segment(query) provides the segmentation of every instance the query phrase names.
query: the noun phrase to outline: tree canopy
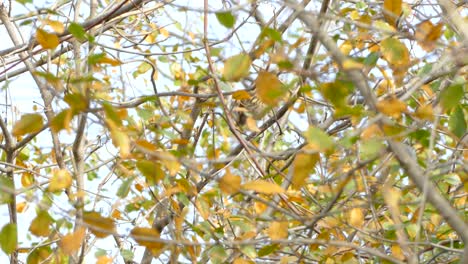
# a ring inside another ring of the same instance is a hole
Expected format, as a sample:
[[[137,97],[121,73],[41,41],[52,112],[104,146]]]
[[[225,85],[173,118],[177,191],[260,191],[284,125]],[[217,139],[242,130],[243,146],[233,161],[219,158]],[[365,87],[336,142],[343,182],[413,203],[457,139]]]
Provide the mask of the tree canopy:
[[[467,94],[468,26],[465,0],[389,1],[286,0],[282,1],[224,0],[220,1],[82,0],[51,1],[13,0],[0,2],[0,84],[2,88],[0,162],[0,261],[15,263],[327,263],[465,263],[468,259],[467,195],[468,185],[468,99]]]

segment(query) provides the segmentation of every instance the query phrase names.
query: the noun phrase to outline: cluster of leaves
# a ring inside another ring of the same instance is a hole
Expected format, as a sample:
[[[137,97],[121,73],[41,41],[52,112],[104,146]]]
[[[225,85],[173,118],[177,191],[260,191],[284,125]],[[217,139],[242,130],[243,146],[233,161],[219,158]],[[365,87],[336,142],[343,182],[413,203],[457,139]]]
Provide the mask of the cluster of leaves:
[[[467,228],[463,221],[468,189],[467,85],[466,22],[451,1],[412,3],[399,0],[369,1],[302,1],[306,8],[293,1],[270,3],[263,1],[225,1],[225,6],[180,6],[176,1],[162,4],[155,1],[111,2],[106,6],[93,0],[87,20],[83,21],[74,6],[63,5],[33,15],[8,16],[3,6],[1,16],[4,26],[16,24],[36,31],[29,43],[15,43],[14,47],[0,52],[9,64],[0,76],[7,94],[16,89],[14,78],[27,71],[42,98],[41,106],[23,110],[18,120],[0,121],[2,154],[0,182],[0,203],[9,205],[10,222],[1,224],[0,247],[13,264],[24,258],[29,263],[55,262],[88,263],[94,253],[96,263],[150,263],[153,258],[166,262],[254,263],[259,261],[329,263],[385,262],[394,263],[438,262],[449,263],[461,261]],[[449,217],[437,200],[449,202],[448,211],[456,213]],[[24,70],[14,71],[16,61],[25,62]],[[69,13],[76,12],[75,21],[69,21]],[[403,155],[394,145],[406,147]],[[30,8],[29,1],[16,1]],[[246,122],[235,120],[242,113]]]

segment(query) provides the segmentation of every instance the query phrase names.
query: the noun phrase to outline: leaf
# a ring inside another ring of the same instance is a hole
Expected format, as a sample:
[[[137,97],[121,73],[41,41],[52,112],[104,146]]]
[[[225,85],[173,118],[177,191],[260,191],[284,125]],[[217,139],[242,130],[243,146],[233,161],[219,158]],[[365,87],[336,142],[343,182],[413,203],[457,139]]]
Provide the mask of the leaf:
[[[69,171],[64,169],[53,170],[53,174],[49,184],[48,189],[49,191],[54,192],[62,190],[70,187],[72,183],[72,177]]]
[[[435,117],[434,114],[433,108],[431,104],[429,104],[421,106],[415,111],[414,116],[421,119],[426,120],[432,121],[434,118]]]
[[[72,109],[64,109],[52,119],[50,126],[50,128],[52,132],[57,133],[64,129],[65,129],[69,132],[71,132],[71,121],[74,115]]]
[[[228,170],[226,173],[219,181],[219,186],[222,192],[223,192],[229,195],[237,193],[240,189],[241,183],[241,177],[236,175],[231,174]]]
[[[458,105],[452,112],[450,115],[449,120],[449,127],[450,131],[454,133],[458,138],[462,138],[466,132],[467,128],[466,120],[465,117],[463,109]]]
[[[92,233],[98,238],[104,238],[116,232],[115,229],[115,224],[113,219],[101,216],[98,212],[90,211],[83,213],[83,221]]]
[[[130,235],[139,245],[144,246],[150,249],[154,250],[154,249],[158,250],[163,248],[164,244],[160,242],[154,241],[154,239],[158,239],[160,238],[160,234],[157,230],[153,228],[136,227],[131,230]]]
[[[164,172],[161,168],[160,164],[152,161],[146,160],[139,160],[135,163],[137,168],[142,174],[145,178],[147,183],[151,185],[154,185],[164,178]]]
[[[228,81],[232,81],[236,82],[249,75],[249,70],[252,62],[248,54],[242,53],[237,55],[236,55],[229,58],[224,62],[223,78]]]
[[[37,217],[33,219],[30,225],[29,230],[33,235],[39,236],[46,237],[50,235],[50,225],[53,221],[52,217],[49,215],[47,211],[42,210],[37,213]]]
[[[305,135],[305,137],[309,143],[306,149],[320,151],[324,152],[333,149],[334,145],[334,142],[332,138],[325,132],[319,128],[318,127],[310,126],[308,130]]]
[[[273,240],[284,239],[288,237],[288,222],[284,221],[278,222],[280,221],[274,221],[276,222],[271,222],[271,223],[267,231],[268,236]]]
[[[14,184],[12,178],[5,175],[1,175],[0,173],[0,187],[2,188],[0,192],[0,204],[3,204],[10,203],[12,199],[12,193],[13,195],[15,191]]]
[[[396,22],[402,12],[402,0],[384,0],[383,7],[384,13],[383,11],[384,17],[384,18],[388,23],[392,25],[396,25]]]
[[[68,30],[77,40],[82,41],[86,40],[86,32],[82,26],[77,23],[73,22],[71,22],[68,28]]]
[[[113,258],[112,258],[108,256],[99,256],[97,259],[96,264],[109,264],[113,263]]]
[[[232,94],[232,98],[236,100],[247,100],[251,98],[250,94],[246,91],[242,90],[238,90],[240,91],[237,91]]]
[[[17,2],[23,5],[26,5],[28,3],[32,4],[33,2],[33,0],[14,0]]]
[[[284,96],[287,90],[285,88],[282,82],[278,78],[275,74],[265,71],[261,71],[258,75],[255,83],[256,87],[255,91],[259,100],[264,103],[270,106],[274,106],[278,104]]]
[[[43,125],[43,119],[42,115],[38,114],[25,114],[21,116],[21,119],[14,124],[12,132],[13,136],[21,136],[26,134],[39,132],[42,129]]]
[[[0,246],[1,248],[7,255],[12,253],[16,250],[17,244],[17,227],[15,223],[10,223],[3,226],[3,227],[0,232]]]
[[[382,140],[380,139],[370,139],[362,142],[360,148],[360,158],[364,160],[372,158],[379,154],[381,150],[385,147]]]
[[[438,23],[437,25],[433,25],[431,21],[427,20],[417,25],[416,31],[415,33],[415,37],[418,42],[418,43],[424,50],[429,52],[431,51],[436,47],[435,42],[439,39],[442,34],[443,23]]]
[[[399,40],[395,38],[387,38],[381,42],[381,47],[380,49],[382,53],[383,58],[388,62],[393,69],[406,69],[410,63],[410,55],[408,50],[406,46]]]
[[[64,26],[62,22],[54,20],[46,20],[47,24],[53,29],[55,33],[60,34],[62,34],[64,31]]]
[[[130,191],[131,187],[132,184],[134,180],[133,178],[129,178],[129,179],[124,180],[120,186],[119,187],[116,194],[119,198],[123,198],[122,199],[127,197]]]
[[[235,24],[235,18],[232,14],[231,12],[218,12],[217,11],[216,16],[221,25],[225,26],[227,28],[232,28]]]
[[[291,182],[292,188],[297,189],[297,190],[303,187],[306,182],[306,180],[311,173],[314,169],[315,165],[320,157],[318,153],[312,154],[302,153],[298,153],[295,158],[293,165],[294,170],[293,175]]]
[[[394,97],[387,99],[378,102],[377,105],[377,109],[384,114],[392,117],[397,118],[401,117],[402,113],[406,112],[407,108],[406,104],[402,101]]]
[[[354,208],[350,211],[349,216],[349,224],[355,227],[360,227],[363,225],[364,221],[364,216],[363,209],[359,208]]]
[[[74,232],[66,235],[62,237],[59,243],[59,245],[63,252],[64,253],[69,256],[77,252],[80,248],[86,233],[86,229],[82,227],[80,227]]]
[[[75,113],[85,110],[88,108],[88,100],[80,93],[67,93],[64,97],[64,101],[68,104]]]
[[[266,256],[275,252],[282,247],[278,244],[269,244],[271,245],[267,245],[261,248],[260,249],[258,252],[258,256],[261,257]]]
[[[45,49],[54,49],[58,46],[60,42],[58,36],[52,33],[48,33],[48,32],[42,29],[38,28],[36,32],[36,39],[39,44]]]
[[[342,66],[343,70],[360,70],[364,68],[364,64],[363,64],[352,59],[347,59],[343,62]]]
[[[463,84],[459,83],[457,83],[452,85],[441,91],[440,96],[440,102],[442,106],[445,110],[449,110],[453,108],[457,105],[458,105],[461,99],[463,98],[464,94],[464,88]]]
[[[274,183],[263,180],[254,180],[256,181],[251,181],[244,184],[242,186],[243,189],[255,191],[259,193],[268,194],[284,193],[285,191],[283,188],[278,185]]]

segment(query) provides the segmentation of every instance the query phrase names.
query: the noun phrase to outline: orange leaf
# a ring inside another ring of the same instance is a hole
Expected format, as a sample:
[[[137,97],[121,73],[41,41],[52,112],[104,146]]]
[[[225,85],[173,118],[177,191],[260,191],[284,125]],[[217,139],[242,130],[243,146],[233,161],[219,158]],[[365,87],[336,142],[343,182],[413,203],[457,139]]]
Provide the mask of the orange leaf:
[[[244,184],[242,186],[243,189],[255,191],[259,193],[269,194],[284,193],[285,191],[283,188],[278,185],[274,183],[263,180],[254,180],[256,181],[251,181]]]
[[[63,236],[59,244],[63,252],[67,255],[71,255],[78,251],[80,248],[86,233],[86,229],[82,227],[78,229],[73,233],[68,234],[64,236]]]
[[[396,98],[389,98],[391,99],[386,99],[381,101],[377,103],[377,109],[381,112],[385,114],[396,118],[401,116],[401,113],[406,112],[407,107],[405,103],[402,101]]]
[[[439,38],[442,34],[443,23],[438,23],[437,25],[433,25],[431,21],[427,20],[417,25],[415,36],[420,46],[425,50],[429,52],[433,50],[435,47],[435,43]]]
[[[275,106],[284,96],[286,91],[282,82],[278,78],[274,73],[263,71],[259,73],[255,83],[257,88],[255,89],[258,99],[262,102],[270,106]]]
[[[42,29],[37,29],[36,34],[36,39],[39,44],[45,49],[54,49],[58,46],[60,42],[58,36],[54,34],[48,32]]]
[[[102,255],[104,256],[99,256],[97,259],[96,264],[109,264],[113,263],[113,258],[109,257],[110,256]]]

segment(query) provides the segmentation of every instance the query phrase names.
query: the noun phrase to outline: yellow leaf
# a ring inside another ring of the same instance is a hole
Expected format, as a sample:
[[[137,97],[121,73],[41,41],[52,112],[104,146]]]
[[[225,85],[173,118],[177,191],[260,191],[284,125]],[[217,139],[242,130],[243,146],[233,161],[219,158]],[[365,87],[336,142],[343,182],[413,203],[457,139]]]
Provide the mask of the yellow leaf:
[[[118,60],[110,58],[106,56],[99,58],[97,62],[97,63],[102,64],[108,64],[112,66],[118,66],[122,64],[122,62]]]
[[[354,60],[351,59],[347,59],[343,62],[342,66],[344,70],[359,70],[363,68],[365,66],[361,63],[357,62]]]
[[[391,249],[392,255],[398,259],[403,260],[405,259],[405,256],[400,246],[396,244],[392,245]]]
[[[64,26],[62,22],[54,20],[47,20],[46,22],[56,33],[61,34],[64,32]]]
[[[365,139],[365,140],[378,137],[382,137],[383,135],[382,131],[381,130],[377,124],[373,124],[364,129],[363,132],[361,134],[361,139]]]
[[[102,255],[104,256],[99,256],[97,259],[96,264],[109,264],[113,263],[113,258],[109,257],[110,256]]]
[[[299,189],[305,185],[306,181],[306,180],[314,168],[314,167],[316,163],[319,159],[319,155],[318,153],[312,154],[300,153],[295,156],[293,165],[294,171],[291,184],[294,189]]]
[[[420,46],[425,50],[429,52],[433,50],[435,47],[435,42],[439,39],[442,34],[443,23],[438,23],[437,25],[433,25],[431,21],[427,20],[417,25],[415,36]]]
[[[160,238],[160,234],[157,230],[153,228],[136,227],[135,226],[130,233],[130,235],[137,243],[150,249],[159,249],[163,247],[164,245],[163,243],[155,241],[154,239],[158,239]]]
[[[393,188],[392,189],[388,189],[383,192],[384,196],[384,200],[387,205],[391,208],[396,209],[398,209],[399,201],[401,194],[397,189]]]
[[[254,203],[254,207],[256,214],[261,214],[267,209],[267,205],[263,203],[257,201]]]
[[[23,172],[21,178],[21,182],[23,187],[28,187],[35,183],[35,179],[33,174],[29,172]]]
[[[406,112],[407,107],[405,103],[402,101],[396,98],[392,97],[393,98],[383,100],[378,102],[377,105],[377,109],[381,112],[389,116],[396,117],[394,118],[400,117],[402,113]]]
[[[252,261],[247,259],[241,258],[236,258],[233,262],[233,264],[253,264],[256,263]]]
[[[54,34],[48,32],[42,29],[37,29],[36,34],[36,39],[39,44],[45,49],[54,49],[58,46],[60,42],[58,36]]]
[[[127,158],[130,153],[130,140],[127,133],[125,133],[119,129],[117,128],[112,128],[114,129],[110,129],[111,139],[112,137],[112,142],[114,146],[119,147],[120,155],[121,158]]]
[[[242,53],[231,57],[226,60],[224,64],[223,77],[228,81],[233,81],[235,82],[247,76],[249,73],[250,66],[252,62],[248,54]]]
[[[269,194],[284,193],[285,191],[283,188],[278,185],[274,183],[263,180],[254,180],[256,181],[251,181],[244,184],[242,186],[243,189],[255,191],[259,193]]]
[[[16,204],[16,210],[19,214],[20,213],[24,212],[25,208],[26,208],[27,204],[26,202],[20,202]]]
[[[260,132],[260,130],[257,126],[256,121],[255,119],[249,116],[248,116],[246,120],[246,125],[249,130],[255,132]]]
[[[268,235],[272,240],[283,239],[284,239],[288,237],[288,222],[284,221],[279,222],[277,221],[271,223],[267,231]]]
[[[345,55],[349,55],[349,54],[353,48],[353,47],[350,41],[348,40],[347,40],[341,44],[339,48],[341,52]]]
[[[166,38],[168,38],[170,35],[168,31],[169,30],[167,30],[164,28],[160,28],[159,31],[163,37],[164,36]]]
[[[12,132],[13,136],[21,136],[26,134],[39,132],[42,129],[43,125],[43,119],[42,115],[38,114],[25,114],[21,116],[21,119],[14,124]]]
[[[354,208],[350,211],[349,216],[349,224],[355,227],[360,227],[363,225],[364,221],[364,216],[363,209],[359,208]]]
[[[434,115],[433,108],[431,104],[427,104],[427,105],[420,106],[416,111],[414,115],[419,118],[422,119],[431,121],[433,120],[435,116]]]
[[[383,10],[385,20],[390,24],[392,25],[396,25],[396,21],[397,21],[402,12],[402,0],[384,0],[383,7],[384,12]]]
[[[66,170],[61,169],[59,170],[54,170],[53,173],[52,177],[49,184],[48,189],[49,191],[53,192],[68,188],[71,186],[73,180],[71,174]]]
[[[380,50],[381,50],[383,58],[389,63],[393,70],[406,71],[410,63],[410,56],[409,52],[407,48],[399,39],[393,38],[387,38],[381,42]]]
[[[104,238],[110,235],[115,232],[115,224],[113,219],[101,216],[98,212],[90,211],[89,212],[85,212],[83,215],[83,220],[86,225],[93,234],[98,238]]]
[[[219,186],[222,192],[223,192],[229,195],[232,194],[236,193],[239,191],[241,183],[241,177],[236,175],[231,174],[228,170],[225,175],[219,180]]]
[[[46,237],[46,236],[50,235],[50,223],[51,225],[53,219],[51,217],[46,211],[39,211],[36,217],[31,222],[29,229],[30,232],[35,235],[38,236]]]
[[[278,78],[275,74],[265,71],[261,71],[258,75],[255,83],[257,88],[255,89],[258,99],[262,102],[270,106],[274,106],[279,103],[284,96],[286,91],[282,82]]]
[[[250,94],[248,92],[243,90],[238,90],[240,91],[236,91],[232,94],[232,98],[236,100],[247,100],[251,98]]]
[[[73,233],[68,234],[64,236],[63,236],[59,244],[63,252],[67,255],[71,255],[77,252],[80,248],[86,233],[86,229],[82,227],[80,227]]]

